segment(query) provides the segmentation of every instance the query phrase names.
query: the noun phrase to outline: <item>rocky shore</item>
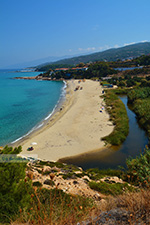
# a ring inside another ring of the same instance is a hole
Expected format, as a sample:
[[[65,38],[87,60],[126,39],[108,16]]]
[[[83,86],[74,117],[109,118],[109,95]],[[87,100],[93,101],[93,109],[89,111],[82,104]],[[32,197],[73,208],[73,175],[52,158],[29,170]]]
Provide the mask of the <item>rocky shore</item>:
[[[30,80],[51,80],[51,78],[49,77],[45,77],[38,75],[39,76],[27,77],[16,77],[13,79],[17,79]]]

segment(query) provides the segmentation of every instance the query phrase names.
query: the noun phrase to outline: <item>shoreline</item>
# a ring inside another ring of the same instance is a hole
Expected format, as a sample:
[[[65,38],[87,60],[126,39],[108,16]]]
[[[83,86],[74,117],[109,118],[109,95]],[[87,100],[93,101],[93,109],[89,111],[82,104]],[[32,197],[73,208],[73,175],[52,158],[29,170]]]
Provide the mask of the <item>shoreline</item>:
[[[62,92],[56,104],[51,112],[49,112],[49,114],[35,125],[34,127],[22,136],[11,142],[6,145],[8,145],[14,147],[16,147],[16,144],[22,143],[27,138],[36,132],[37,132],[44,128],[49,122],[52,117],[58,112],[59,112],[60,108],[62,108],[63,105],[66,100],[66,93],[67,87],[67,83],[65,80],[63,81],[64,85],[62,89]],[[24,80],[24,77],[23,78]]]
[[[57,118],[57,117],[61,117],[64,114],[60,112],[60,109],[64,108],[67,103],[67,102],[69,99],[69,91],[70,93],[69,87],[66,81],[64,81],[64,85],[63,89],[64,95],[60,97],[58,101],[52,111],[41,121],[27,133],[15,140],[8,144],[10,146],[14,147],[18,146],[22,144],[24,144],[25,141],[31,138],[33,138],[31,137],[40,133],[46,129],[52,126],[56,122]]]
[[[59,111],[54,114],[43,127],[27,136],[23,139],[13,144],[14,147],[20,145],[22,146],[22,151],[21,155],[27,157],[31,155],[36,154],[39,159],[51,161],[57,161],[63,158],[75,156],[86,153],[91,152],[105,148],[104,143],[101,138],[111,133],[114,127],[109,120],[109,116],[104,108],[102,112],[100,109],[103,103],[103,99],[99,97],[102,92],[102,88],[99,84],[99,82],[88,80],[84,82],[78,83],[78,80],[72,80],[68,81],[67,80],[66,98]],[[27,148],[30,147],[32,142],[36,142],[37,144],[31,152],[27,151]],[[74,91],[77,86],[82,86],[82,89]]]

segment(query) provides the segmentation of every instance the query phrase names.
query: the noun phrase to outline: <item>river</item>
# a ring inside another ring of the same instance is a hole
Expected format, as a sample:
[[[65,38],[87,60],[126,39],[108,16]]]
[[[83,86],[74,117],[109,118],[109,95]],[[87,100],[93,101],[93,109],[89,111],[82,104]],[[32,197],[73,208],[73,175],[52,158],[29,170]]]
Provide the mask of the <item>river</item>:
[[[82,167],[84,170],[90,168],[109,169],[107,168],[117,169],[119,165],[125,167],[126,167],[126,159],[130,156],[135,158],[137,156],[143,151],[145,147],[148,143],[148,138],[144,130],[139,126],[137,122],[135,113],[134,112],[130,110],[130,108],[127,103],[127,97],[125,96],[120,96],[120,98],[125,105],[127,112],[129,120],[129,133],[126,139],[122,145],[118,147],[113,147],[105,149],[101,151],[99,151],[92,153],[84,154],[78,157],[75,157],[64,159],[63,162],[73,164]]]

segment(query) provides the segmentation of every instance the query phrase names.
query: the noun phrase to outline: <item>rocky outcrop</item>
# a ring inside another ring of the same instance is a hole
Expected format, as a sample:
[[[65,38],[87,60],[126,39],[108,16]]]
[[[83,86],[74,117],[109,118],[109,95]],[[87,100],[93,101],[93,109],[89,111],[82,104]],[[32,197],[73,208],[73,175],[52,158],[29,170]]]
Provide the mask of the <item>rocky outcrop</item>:
[[[88,184],[91,180],[88,176],[83,174],[83,170],[80,168],[76,168],[79,169],[74,171],[71,167],[67,166],[67,168],[59,168],[56,166],[52,166],[44,165],[40,166],[39,163],[35,164],[33,163],[29,163],[28,167],[28,171],[26,173],[27,177],[32,176],[32,178],[33,184],[40,183],[41,183],[43,188],[51,189],[52,188],[58,188],[69,194],[75,195],[79,195],[91,198],[95,201],[98,202],[105,197],[104,195],[96,191],[91,189]]]
[[[132,223],[130,223],[131,221],[131,216],[130,212],[129,212],[125,210],[121,210],[120,208],[115,208],[117,209],[113,209],[109,211],[107,211],[100,213],[101,214],[90,221],[84,221],[80,223],[77,223],[77,225],[93,225],[91,224],[100,225],[117,225],[119,224],[124,225],[128,225]]]

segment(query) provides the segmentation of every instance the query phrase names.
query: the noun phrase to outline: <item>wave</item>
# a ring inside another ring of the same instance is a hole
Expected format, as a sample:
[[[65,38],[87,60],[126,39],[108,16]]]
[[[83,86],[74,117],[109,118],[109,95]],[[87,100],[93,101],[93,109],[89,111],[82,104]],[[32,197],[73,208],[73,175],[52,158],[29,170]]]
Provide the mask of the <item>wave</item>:
[[[66,95],[67,82],[65,81],[63,81],[64,85],[62,89],[62,91],[60,97],[52,111],[44,120],[48,120],[55,112],[60,104],[62,100]]]
[[[39,125],[32,128],[29,132],[15,140],[16,141],[11,142],[11,144],[13,144],[20,140],[24,138],[34,131],[37,130],[45,124],[43,123],[39,124]]]
[[[67,82],[63,81],[64,85],[62,88],[62,91],[60,97],[52,111],[43,121],[45,121],[49,119],[56,111],[62,101],[66,94]],[[10,143],[13,144],[19,141],[29,135],[33,132],[37,130],[42,127],[45,123],[43,122],[41,123],[40,124],[33,127],[29,132],[13,141],[13,142]]]

